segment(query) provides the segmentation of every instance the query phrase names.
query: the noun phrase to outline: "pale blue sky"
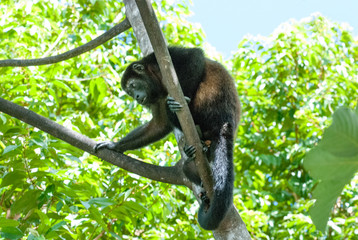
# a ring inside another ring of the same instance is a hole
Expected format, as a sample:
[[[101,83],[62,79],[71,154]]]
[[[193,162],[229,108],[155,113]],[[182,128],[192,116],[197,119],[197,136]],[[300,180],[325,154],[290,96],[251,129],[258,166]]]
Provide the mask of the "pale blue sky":
[[[191,8],[195,15],[188,19],[192,22],[199,22],[202,26],[207,37],[208,42],[226,57],[229,57],[231,52],[236,50],[238,44],[246,34],[267,36],[282,23],[287,21],[292,18],[298,20],[309,16],[313,13],[318,12],[327,17],[332,21],[340,23],[344,22],[348,23],[354,28],[353,32],[355,36],[358,36],[358,0],[193,0],[194,5]]]

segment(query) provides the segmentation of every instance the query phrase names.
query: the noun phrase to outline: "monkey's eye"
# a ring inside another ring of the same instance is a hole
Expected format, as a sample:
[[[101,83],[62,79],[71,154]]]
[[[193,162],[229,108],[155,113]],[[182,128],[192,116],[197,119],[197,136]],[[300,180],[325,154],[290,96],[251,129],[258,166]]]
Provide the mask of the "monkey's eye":
[[[129,88],[133,88],[132,89],[136,87],[136,84],[134,83],[130,83],[129,86]]]
[[[136,72],[141,73],[145,72],[144,71],[144,66],[142,64],[136,63],[134,65],[133,63],[133,68]]]

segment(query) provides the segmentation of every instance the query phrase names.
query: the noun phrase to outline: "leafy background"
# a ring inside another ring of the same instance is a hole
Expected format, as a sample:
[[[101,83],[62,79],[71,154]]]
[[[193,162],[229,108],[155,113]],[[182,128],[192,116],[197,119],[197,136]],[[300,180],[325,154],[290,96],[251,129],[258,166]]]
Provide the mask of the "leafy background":
[[[309,216],[309,209],[313,204],[312,192],[318,183],[302,166],[307,153],[320,141],[324,131],[332,122],[332,113],[342,105],[353,110],[357,105],[358,75],[358,45],[349,28],[335,24],[319,14],[296,23],[282,24],[270,37],[244,39],[238,43],[238,50],[225,64],[235,78],[243,109],[243,114],[234,155],[236,177],[234,201],[253,239],[353,239],[357,235],[358,175],[348,182],[331,210],[326,231],[318,231]],[[0,113],[0,234],[2,238],[16,239],[203,239],[212,237],[211,233],[200,228],[196,219],[198,205],[188,189],[152,181],[127,172],[100,160],[11,117]],[[119,139],[136,126],[150,119],[150,113],[123,93],[118,80],[128,63],[141,57],[133,32],[129,30],[90,52],[58,64],[36,67],[0,68],[0,96],[14,102],[96,140]],[[16,1],[4,0],[0,6],[0,59],[17,58],[28,59],[58,54],[84,44],[112,27],[124,18],[124,5],[119,1],[80,0],[76,1]],[[206,50],[208,56],[223,61],[205,42],[205,37],[199,26],[191,24],[185,17],[190,13],[186,2],[159,1],[153,4],[169,43],[173,45],[200,46]],[[180,158],[173,135],[141,150],[129,152],[134,156],[158,165],[172,165]]]

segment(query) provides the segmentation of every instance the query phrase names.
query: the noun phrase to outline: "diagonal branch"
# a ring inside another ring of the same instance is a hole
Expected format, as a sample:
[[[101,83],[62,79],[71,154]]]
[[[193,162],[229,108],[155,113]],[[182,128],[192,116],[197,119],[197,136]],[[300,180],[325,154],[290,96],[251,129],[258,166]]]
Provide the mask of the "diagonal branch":
[[[169,167],[164,167],[146,163],[130,157],[126,155],[109,150],[103,150],[96,153],[92,150],[95,145],[95,141],[87,137],[69,129],[36,113],[16,104],[1,98],[0,99],[0,111],[5,113],[42,130],[43,131],[76,147],[128,171],[153,180],[178,185],[185,185],[191,188],[191,184],[184,176],[182,169],[182,161],[179,161],[175,166]]]
[[[10,66],[14,67],[25,66],[34,66],[51,64],[66,60],[72,58],[89,51],[101,45],[114,37],[130,28],[131,26],[127,18],[120,23],[115,26],[106,32],[89,42],[76,48],[61,54],[54,56],[47,57],[43,58],[20,60],[22,59],[14,59],[0,60],[0,67],[6,67]]]
[[[192,145],[197,149],[196,153],[195,164],[196,166],[205,189],[208,196],[211,197],[213,192],[213,181],[209,164],[203,151],[201,151],[202,147],[194,122],[180,86],[173,64],[166,45],[164,37],[153,9],[149,1],[135,0],[152,46],[163,77],[163,83],[171,96],[184,107],[180,111],[176,113],[185,137],[186,142],[190,145]]]

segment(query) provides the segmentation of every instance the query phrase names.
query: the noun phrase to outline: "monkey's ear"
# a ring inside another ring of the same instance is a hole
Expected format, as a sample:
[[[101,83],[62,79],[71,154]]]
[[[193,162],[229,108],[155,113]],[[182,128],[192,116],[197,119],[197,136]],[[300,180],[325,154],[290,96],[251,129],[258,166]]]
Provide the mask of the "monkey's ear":
[[[132,67],[134,71],[138,73],[139,74],[145,73],[144,72],[145,68],[144,65],[143,65],[139,63],[134,63]]]
[[[153,77],[156,79],[160,80],[161,82],[162,77],[159,67],[157,64],[149,64],[148,66],[148,70],[149,72],[152,76]]]

